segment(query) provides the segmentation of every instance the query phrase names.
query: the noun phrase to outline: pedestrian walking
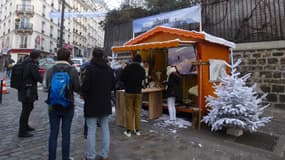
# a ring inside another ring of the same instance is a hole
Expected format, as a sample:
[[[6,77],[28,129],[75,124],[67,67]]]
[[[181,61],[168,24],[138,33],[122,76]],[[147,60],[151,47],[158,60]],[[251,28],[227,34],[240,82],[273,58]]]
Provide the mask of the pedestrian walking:
[[[18,91],[18,99],[22,104],[22,110],[19,122],[19,131],[18,136],[21,137],[30,137],[34,135],[29,132],[36,130],[33,128],[28,124],[29,120],[30,114],[34,107],[34,101],[38,100],[37,83],[38,82],[42,83],[42,79],[40,75],[38,67],[38,63],[40,56],[40,52],[36,50],[33,50],[30,54],[24,61],[22,66],[20,70],[21,74],[16,76],[22,76],[19,78],[21,82],[18,82],[20,87],[17,87]]]
[[[60,49],[57,53],[57,60],[55,65],[47,71],[46,81],[49,89],[48,97],[47,101],[49,113],[49,123],[50,127],[49,144],[49,160],[56,160],[57,141],[60,124],[61,121],[62,143],[62,160],[70,160],[70,143],[70,131],[73,117],[74,113],[74,96],[73,92],[78,92],[79,94],[80,86],[79,79],[77,70],[72,66],[70,64],[70,51],[66,49]]]
[[[112,112],[111,99],[111,93],[115,88],[115,80],[113,72],[110,66],[106,62],[103,58],[103,50],[99,48],[95,48],[93,51],[93,56],[89,66],[87,66],[81,89],[81,95],[85,101],[84,106],[84,117],[85,117],[88,129],[87,130],[87,149],[86,156],[82,159],[89,160],[99,159],[102,160],[107,160],[109,155],[110,138],[109,123],[109,116]],[[102,134],[102,150],[100,155],[96,155],[96,130],[98,121],[100,121]]]
[[[175,66],[168,66],[167,69],[167,74],[166,72],[167,77],[166,86],[166,94],[168,98],[167,97],[168,107],[169,115],[170,119],[169,119],[171,123],[175,123],[176,121],[176,112],[175,103],[176,99],[179,94],[179,86],[180,82],[179,77],[177,70]]]
[[[11,71],[15,62],[11,57],[10,53],[8,56],[8,58],[5,62],[6,74],[7,78],[10,78],[11,74]]]
[[[127,129],[124,133],[128,138],[129,136],[130,138],[132,130],[137,136],[141,134],[140,130],[141,130],[140,126],[141,114],[140,116],[142,101],[142,92],[141,92],[143,85],[143,81],[145,78],[145,72],[144,68],[140,64],[142,60],[140,55],[135,55],[132,63],[127,65],[124,69],[121,75],[121,80],[123,81],[125,89],[125,101],[127,113]],[[134,120],[133,118],[135,118],[135,125],[134,122],[133,124]]]

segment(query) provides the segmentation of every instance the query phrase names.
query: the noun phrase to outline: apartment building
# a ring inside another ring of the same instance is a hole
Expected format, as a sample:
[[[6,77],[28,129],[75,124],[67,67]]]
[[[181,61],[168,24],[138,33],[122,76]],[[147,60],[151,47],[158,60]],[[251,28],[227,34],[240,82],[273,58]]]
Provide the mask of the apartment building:
[[[38,49],[48,53],[56,53],[59,42],[61,20],[62,19],[48,16],[50,12],[60,12],[62,0],[0,0],[0,51],[5,54],[6,50],[17,49]],[[90,52],[95,46],[103,47],[104,39],[104,30],[99,26],[99,22],[103,19],[96,17],[92,18],[80,17],[76,17],[72,18],[64,18],[64,27],[63,44],[68,45],[73,47],[73,56],[90,56]],[[93,0],[65,0],[65,12],[92,12],[100,10],[105,10],[105,5],[102,3],[97,3]]]

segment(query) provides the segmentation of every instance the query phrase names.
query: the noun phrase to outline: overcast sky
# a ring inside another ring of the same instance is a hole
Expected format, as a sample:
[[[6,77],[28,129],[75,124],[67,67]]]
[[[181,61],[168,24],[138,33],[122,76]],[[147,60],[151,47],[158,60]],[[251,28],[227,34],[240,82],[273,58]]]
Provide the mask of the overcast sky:
[[[105,0],[105,1],[107,5],[110,9],[119,8],[121,3],[123,0]]]

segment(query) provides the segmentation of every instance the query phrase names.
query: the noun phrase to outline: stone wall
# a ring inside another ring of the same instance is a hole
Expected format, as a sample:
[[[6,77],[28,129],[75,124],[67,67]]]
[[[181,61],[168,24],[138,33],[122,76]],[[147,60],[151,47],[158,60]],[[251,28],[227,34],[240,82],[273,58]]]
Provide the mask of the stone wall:
[[[259,89],[258,92],[264,93],[268,93],[267,100],[271,105],[267,111],[269,111],[268,113],[275,117],[285,118],[285,41],[273,41],[269,42],[247,43],[241,44],[237,44],[237,48],[233,50],[233,54],[234,60],[241,58],[243,62],[239,67],[239,71],[243,74],[248,73],[252,73],[252,75],[249,81],[248,80],[249,84],[257,83]]]

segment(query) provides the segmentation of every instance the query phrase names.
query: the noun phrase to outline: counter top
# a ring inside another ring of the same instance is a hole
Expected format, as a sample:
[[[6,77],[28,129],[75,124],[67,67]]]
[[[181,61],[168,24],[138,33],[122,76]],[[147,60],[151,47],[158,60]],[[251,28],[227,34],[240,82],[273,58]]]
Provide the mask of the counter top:
[[[153,92],[163,91],[164,89],[165,88],[154,87],[152,88],[146,88],[142,89],[142,93],[146,93]],[[125,90],[117,90],[120,92],[125,92]]]

